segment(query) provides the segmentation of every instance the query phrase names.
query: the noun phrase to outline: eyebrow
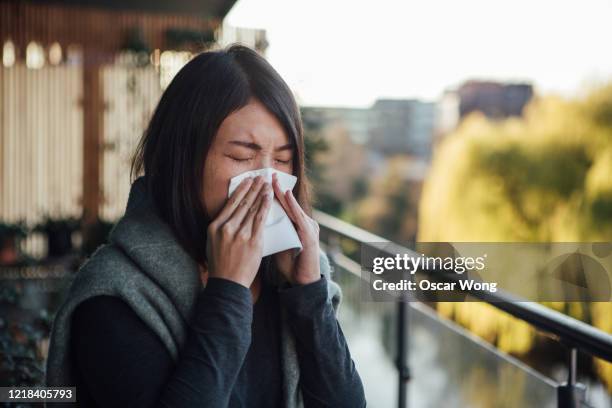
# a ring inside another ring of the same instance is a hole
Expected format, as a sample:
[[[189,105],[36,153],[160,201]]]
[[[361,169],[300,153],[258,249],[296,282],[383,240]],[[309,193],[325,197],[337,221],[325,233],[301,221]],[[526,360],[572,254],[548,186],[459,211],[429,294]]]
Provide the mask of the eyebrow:
[[[254,150],[258,150],[258,151],[262,149],[262,146],[256,143],[252,142],[247,142],[236,140],[230,140],[229,143],[249,148]],[[276,148],[275,151],[293,150],[293,145],[290,143]]]

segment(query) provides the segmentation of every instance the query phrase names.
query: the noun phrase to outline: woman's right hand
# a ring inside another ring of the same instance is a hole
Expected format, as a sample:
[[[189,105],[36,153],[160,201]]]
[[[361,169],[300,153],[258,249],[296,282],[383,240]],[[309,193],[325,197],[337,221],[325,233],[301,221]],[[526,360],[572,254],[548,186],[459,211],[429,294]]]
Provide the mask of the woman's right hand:
[[[254,180],[251,176],[244,179],[232,194],[220,213],[209,225],[207,232],[207,258],[209,277],[218,277],[232,280],[249,288],[255,278],[262,260],[263,248],[263,232],[266,218],[272,202],[271,191],[271,185],[258,176]]]

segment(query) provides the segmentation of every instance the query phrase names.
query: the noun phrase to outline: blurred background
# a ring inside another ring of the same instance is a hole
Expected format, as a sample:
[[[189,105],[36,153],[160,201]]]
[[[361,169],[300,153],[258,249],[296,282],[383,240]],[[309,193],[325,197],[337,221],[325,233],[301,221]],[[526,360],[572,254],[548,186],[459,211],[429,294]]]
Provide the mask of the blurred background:
[[[323,225],[322,246],[341,251],[335,277],[346,295],[339,318],[372,407],[406,406],[419,407],[562,407],[565,401],[558,388],[568,377],[570,346],[485,302],[410,304],[410,328],[398,325],[396,304],[361,302],[358,275],[347,266],[359,261],[359,240],[341,233],[351,226],[412,248],[417,241],[532,242],[612,242],[612,59],[607,51],[612,33],[612,2],[601,0],[575,1],[404,1],[186,0],[164,1],[45,0],[0,2],[0,385],[41,385],[51,319],[79,265],[101,244],[124,210],[130,186],[129,160],[159,98],[175,74],[194,54],[240,41],[264,55],[290,85],[300,105],[304,125],[309,176],[313,180],[317,218]],[[577,382],[585,386],[589,407],[611,407],[612,363],[581,351],[575,355]],[[609,342],[612,335],[612,302],[549,302],[543,306],[595,328]],[[401,333],[407,334],[409,379],[398,379]],[[609,247],[601,256],[612,256]]]

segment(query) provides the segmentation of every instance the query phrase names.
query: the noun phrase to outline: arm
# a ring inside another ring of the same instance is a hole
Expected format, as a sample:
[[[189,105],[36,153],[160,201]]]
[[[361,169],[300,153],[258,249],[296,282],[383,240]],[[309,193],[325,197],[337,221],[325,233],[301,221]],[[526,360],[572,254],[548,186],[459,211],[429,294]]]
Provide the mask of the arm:
[[[72,336],[77,366],[86,385],[99,406],[180,407],[195,406],[226,407],[235,381],[251,342],[252,303],[250,290],[243,285],[221,278],[209,278],[207,285],[198,297],[188,335],[177,364],[173,362],[169,353],[159,338],[133,311],[123,300],[110,296],[98,296],[85,301],[74,311]]]
[[[305,405],[309,407],[366,407],[366,401],[363,386],[352,359],[343,333],[335,316],[331,301],[327,299],[328,293],[326,279],[322,274],[320,280],[304,285],[289,286],[279,289],[280,302],[288,311],[290,324],[294,333],[301,374],[300,379]]]

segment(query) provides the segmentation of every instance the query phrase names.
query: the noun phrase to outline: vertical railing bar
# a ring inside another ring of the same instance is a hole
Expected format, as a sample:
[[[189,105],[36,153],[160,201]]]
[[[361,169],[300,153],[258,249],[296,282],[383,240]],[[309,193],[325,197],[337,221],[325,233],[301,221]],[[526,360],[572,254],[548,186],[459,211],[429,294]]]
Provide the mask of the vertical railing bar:
[[[409,312],[406,298],[402,295],[397,303],[397,352],[396,365],[398,372],[398,408],[408,408],[408,381],[410,377],[408,362],[409,354],[408,334],[409,324]]]
[[[557,383],[557,408],[591,408],[587,401],[586,386],[578,381],[578,346],[593,356],[598,356],[608,360],[608,355],[605,350],[606,339],[603,333],[574,320],[570,320],[566,317],[530,303],[524,306],[508,294],[503,294],[492,299],[482,299],[501,310],[505,311],[535,327],[557,335],[560,342],[569,348],[567,382]],[[408,407],[408,392],[407,383],[411,377],[408,357],[409,353],[409,311],[407,303],[411,296],[403,293],[396,307],[397,347],[396,366],[398,370],[398,407]],[[328,254],[330,263],[335,264],[338,254],[342,254],[341,239],[346,238],[363,245],[366,241],[359,235],[370,234],[376,242],[382,240],[365,231],[353,226],[346,226],[338,219],[333,220],[322,218],[322,228],[329,239],[329,247]],[[321,217],[330,217],[322,213]]]
[[[568,371],[567,382],[559,384],[557,388],[557,408],[590,408],[590,406],[587,402],[586,391],[586,386],[583,384],[578,382],[577,375],[577,369],[578,349],[572,343],[562,342],[569,346],[568,361]]]
[[[569,356],[568,371],[568,385],[573,386],[576,384],[577,380],[577,350],[574,346],[570,350]]]

